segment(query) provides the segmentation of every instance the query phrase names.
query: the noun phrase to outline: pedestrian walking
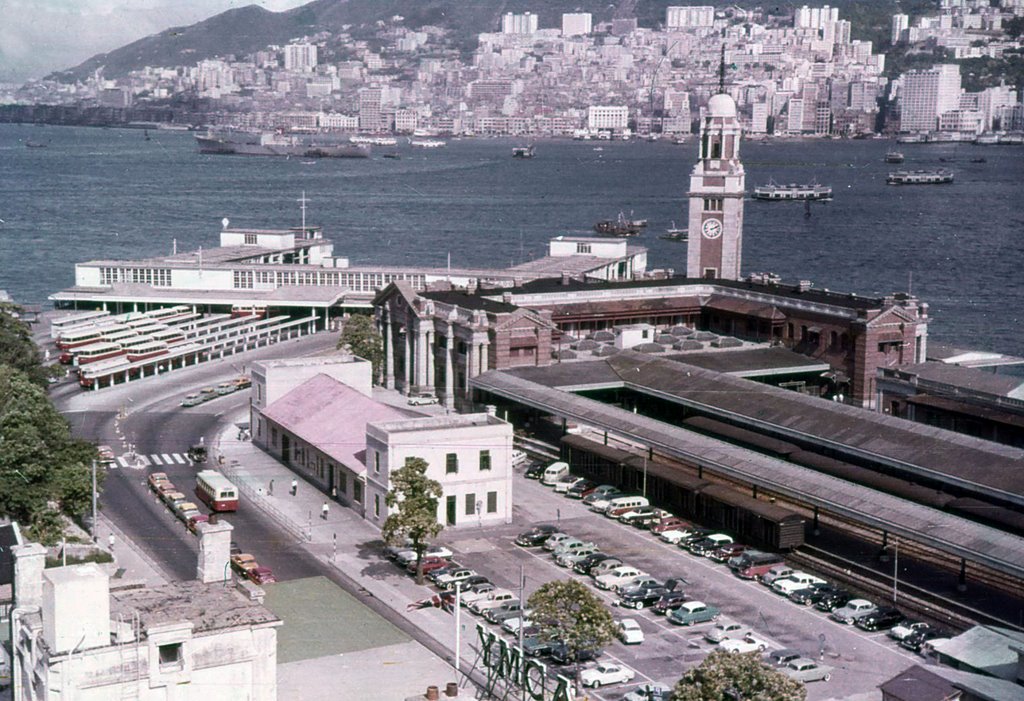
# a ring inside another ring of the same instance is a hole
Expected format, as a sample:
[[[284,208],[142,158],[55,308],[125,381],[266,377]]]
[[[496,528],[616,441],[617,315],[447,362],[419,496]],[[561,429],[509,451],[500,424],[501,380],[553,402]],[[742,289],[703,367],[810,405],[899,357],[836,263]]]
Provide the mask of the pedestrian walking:
[[[108,537],[108,547],[111,552],[113,552],[115,544],[115,536],[112,532]]]
[[[293,497],[297,495],[297,488],[298,484],[297,479],[293,479],[291,483],[291,494]]]
[[[328,502],[324,501],[321,512],[321,518],[326,520],[328,516],[329,510]]]
[[[269,496],[273,496],[274,481],[272,478],[269,482],[268,489],[268,494]]]

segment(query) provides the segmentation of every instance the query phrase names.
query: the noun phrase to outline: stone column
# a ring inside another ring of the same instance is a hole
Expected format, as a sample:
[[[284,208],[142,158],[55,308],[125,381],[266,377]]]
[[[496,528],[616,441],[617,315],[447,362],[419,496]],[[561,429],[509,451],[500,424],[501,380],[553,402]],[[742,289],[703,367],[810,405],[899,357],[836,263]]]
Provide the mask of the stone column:
[[[412,379],[414,348],[412,329],[407,325],[405,334],[404,353],[404,390],[407,394],[411,391]]]
[[[428,360],[430,356],[428,345],[428,332],[422,329],[418,329],[416,340],[417,345],[416,352],[416,384],[418,388],[422,390],[429,383],[428,372]]]
[[[426,378],[426,383],[436,394],[435,381],[435,369],[436,355],[435,348],[436,332],[429,329],[426,333]]]
[[[385,366],[385,387],[389,389],[394,389],[395,364],[394,359],[394,351],[393,334],[390,313],[386,312],[382,317],[382,322],[384,325],[384,338],[386,359]]]
[[[489,371],[489,341],[485,341],[480,344],[480,366],[479,375]]]
[[[448,408],[454,408],[454,376],[453,357],[455,341],[453,327],[449,326],[446,337],[446,343],[447,345],[445,355],[446,368],[445,379],[445,406]]]

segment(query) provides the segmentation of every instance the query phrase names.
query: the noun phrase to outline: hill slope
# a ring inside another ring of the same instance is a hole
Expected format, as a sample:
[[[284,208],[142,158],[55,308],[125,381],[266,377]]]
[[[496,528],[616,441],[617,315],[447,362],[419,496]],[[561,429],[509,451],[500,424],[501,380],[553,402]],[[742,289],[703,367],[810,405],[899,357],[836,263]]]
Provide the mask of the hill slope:
[[[231,54],[245,56],[272,44],[284,44],[293,39],[323,31],[336,32],[351,24],[354,36],[368,36],[374,29],[377,21],[401,14],[405,26],[412,28],[428,25],[440,26],[451,30],[458,45],[472,48],[478,33],[498,30],[503,13],[532,11],[538,14],[540,27],[559,27],[563,12],[585,11],[593,13],[595,22],[608,20],[633,6],[640,26],[652,27],[664,21],[665,9],[679,0],[619,0],[615,2],[592,0],[316,0],[306,5],[283,12],[274,13],[255,5],[230,10],[190,26],[173,28],[142,39],[110,52],[92,57],[76,67],[51,74],[50,79],[69,81],[84,79],[102,66],[107,78],[119,77],[144,66],[163,66],[194,65],[198,60]],[[865,3],[854,0],[833,0],[831,4],[840,8],[840,16],[853,20],[853,37],[880,38],[887,34],[889,18],[896,9],[896,0],[881,0]],[[770,6],[772,14],[788,14],[798,2],[782,2]],[[934,7],[937,0],[910,0],[902,5]],[[757,0],[744,0],[730,5],[755,6]]]

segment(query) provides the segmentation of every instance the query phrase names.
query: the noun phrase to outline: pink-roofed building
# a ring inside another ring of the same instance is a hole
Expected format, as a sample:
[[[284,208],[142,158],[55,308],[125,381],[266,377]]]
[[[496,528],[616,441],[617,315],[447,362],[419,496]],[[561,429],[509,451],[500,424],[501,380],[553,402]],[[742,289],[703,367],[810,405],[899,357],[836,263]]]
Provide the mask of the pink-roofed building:
[[[336,494],[338,500],[364,513],[364,504],[366,425],[374,421],[397,421],[408,418],[414,414],[375,401],[360,392],[325,374],[316,374],[261,409],[254,409],[253,441],[328,494]]]
[[[509,423],[487,413],[425,417],[375,401],[361,392],[326,374],[315,374],[262,408],[253,403],[253,441],[312,484],[352,508],[379,527],[387,516],[385,496],[391,487],[390,471],[414,456],[428,461],[428,475],[440,482],[444,491],[438,507],[438,520],[447,526],[499,524],[511,522],[513,430]]]

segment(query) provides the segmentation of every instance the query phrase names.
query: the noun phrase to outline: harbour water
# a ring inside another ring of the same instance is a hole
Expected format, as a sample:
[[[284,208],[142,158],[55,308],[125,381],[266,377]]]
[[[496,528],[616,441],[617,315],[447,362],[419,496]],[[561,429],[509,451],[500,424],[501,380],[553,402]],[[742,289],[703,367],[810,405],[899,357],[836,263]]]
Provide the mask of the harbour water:
[[[307,222],[322,224],[337,253],[354,262],[445,266],[449,253],[455,266],[503,266],[542,255],[548,239],[561,234],[589,234],[595,221],[614,218],[620,210],[651,223],[636,243],[648,247],[650,266],[685,270],[685,244],[657,238],[673,223],[685,227],[687,178],[697,155],[694,140],[682,146],[664,142],[539,141],[534,159],[512,159],[512,140],[451,140],[445,148],[377,147],[372,159],[293,159],[200,155],[190,133],[134,130],[0,125],[0,287],[24,303],[44,303],[48,294],[73,284],[73,264],[84,260],[138,258],[178,250],[215,246],[222,217],[235,226],[282,228],[300,224],[299,196],[307,193]],[[806,278],[819,287],[871,295],[909,289],[931,305],[933,341],[1023,355],[1024,263],[1024,151],[1017,147],[984,147],[967,144],[902,145],[907,161],[900,167],[882,162],[892,143],[881,140],[785,140],[742,143],[748,193],[758,184],[816,182],[833,187],[834,200],[805,207],[802,203],[746,202],[743,271],[772,271],[792,283]],[[890,186],[884,180],[890,170],[942,167],[956,172],[952,185]],[[398,152],[402,158],[382,159],[384,152]],[[25,148],[27,140],[46,148]]]

